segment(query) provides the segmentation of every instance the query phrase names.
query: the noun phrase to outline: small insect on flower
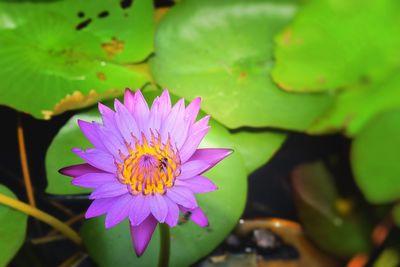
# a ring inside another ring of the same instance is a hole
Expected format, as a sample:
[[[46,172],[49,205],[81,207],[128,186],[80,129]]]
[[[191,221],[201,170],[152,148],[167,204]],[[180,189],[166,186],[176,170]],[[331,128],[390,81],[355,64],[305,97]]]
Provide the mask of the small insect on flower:
[[[190,212],[190,219],[202,227],[208,226],[208,219],[196,202],[195,193],[204,193],[216,190],[217,186],[202,174],[211,168],[231,153],[231,149],[217,148],[209,148],[199,149],[198,146],[209,130],[209,115],[197,121],[196,120],[200,107],[200,98],[196,98],[186,107],[182,98],[172,108],[168,90],[164,91],[161,96],[156,98],[150,109],[139,89],[134,93],[127,89],[124,95],[124,104],[116,99],[114,105],[115,111],[100,103],[99,108],[103,123],[78,121],[79,127],[94,147],[84,151],[79,148],[71,149],[87,163],[62,168],[59,173],[73,177],[72,184],[82,187],[95,189],[88,197],[93,200],[86,213],[86,219],[106,214],[105,227],[110,229],[128,217],[135,252],[139,257],[144,252],[158,223],[165,223],[172,227],[177,225],[180,212]]]

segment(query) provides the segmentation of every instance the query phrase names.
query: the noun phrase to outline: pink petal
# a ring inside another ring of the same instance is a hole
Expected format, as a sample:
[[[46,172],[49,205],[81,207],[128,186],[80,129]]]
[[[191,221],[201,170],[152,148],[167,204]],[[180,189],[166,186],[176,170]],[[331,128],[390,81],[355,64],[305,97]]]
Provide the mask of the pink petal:
[[[131,194],[126,194],[122,196],[118,198],[118,199],[108,210],[105,222],[105,227],[108,229],[116,225],[121,222],[127,217],[129,216],[129,214],[134,198]]]
[[[78,124],[81,130],[86,137],[94,146],[95,147],[99,149],[106,150],[105,146],[104,146],[102,141],[100,137],[98,136],[96,128],[98,127],[93,123],[90,123],[82,120],[78,120]]]
[[[150,114],[148,124],[149,129],[158,130],[161,128],[161,122],[162,114],[160,114],[160,100],[157,96],[153,102],[150,112]]]
[[[109,183],[116,181],[116,178],[114,174],[106,173],[88,173],[77,177],[73,179],[71,183],[74,185],[86,188],[96,188],[104,184]]]
[[[142,223],[144,219],[145,219],[149,216],[150,212],[149,202],[147,196],[137,195],[132,205],[129,216],[131,224],[132,225],[138,225]]]
[[[102,141],[108,152],[113,155],[115,159],[121,160],[119,153],[120,152],[125,155],[127,155],[127,149],[120,136],[116,136],[112,131],[103,126],[99,126],[98,128],[97,126],[97,133],[99,137]]]
[[[202,129],[191,135],[189,135],[182,147],[183,148],[179,151],[179,155],[180,157],[182,162],[186,162],[193,154],[199,146],[205,135],[207,134],[210,127],[207,127]]]
[[[149,201],[150,210],[154,217],[161,223],[165,222],[168,212],[168,207],[166,202],[164,199],[164,197],[159,194],[155,194],[154,196],[150,196],[148,197]]]
[[[151,215],[139,225],[138,226],[130,225],[131,234],[132,240],[136,255],[140,256],[143,254],[149,243],[156,227],[157,225],[157,220]]]
[[[175,186],[169,189],[168,189],[166,194],[168,198],[177,204],[192,209],[198,207],[197,202],[194,196],[193,192],[186,188],[181,186]]]
[[[81,157],[82,159],[91,165],[99,169],[103,170],[107,172],[113,173],[116,171],[116,167],[114,163],[114,159],[112,155],[108,153],[98,149],[94,148],[87,149],[86,151],[82,151],[82,150],[78,148],[75,148],[71,151]]]
[[[115,115],[115,121],[118,128],[124,139],[127,143],[132,143],[133,136],[132,135],[136,136],[140,141],[141,136],[137,124],[132,115],[125,106],[116,99],[114,103],[116,111],[117,111]]]
[[[205,214],[200,208],[197,208],[193,210],[192,209],[190,219],[197,224],[202,227],[205,227],[209,225],[209,223],[208,219]]]
[[[85,214],[85,218],[87,219],[99,216],[106,213],[109,209],[118,199],[118,197],[115,198],[97,199],[96,199],[92,202]]]
[[[147,103],[140,90],[137,90],[134,96],[134,100],[133,105],[131,108],[132,109],[134,118],[138,125],[140,130],[145,133],[147,132],[147,123],[149,116],[149,108]],[[128,109],[129,111],[129,106]]]
[[[131,113],[133,114],[134,98],[134,94],[130,89],[126,89],[124,95],[124,104]]]
[[[184,163],[181,167],[181,173],[177,178],[180,180],[189,179],[199,175],[209,168],[209,164],[207,162],[200,160],[193,160],[195,161],[191,161]]]
[[[106,117],[106,118],[111,120],[112,119],[114,115],[114,111],[107,106],[99,102],[98,105],[98,107],[99,111],[103,118]]]
[[[219,188],[211,181],[207,178],[202,176],[197,176],[195,177],[190,179],[182,180],[177,179],[175,184],[181,186],[183,186],[190,189],[193,193],[205,193],[214,191]]]
[[[71,177],[75,177],[83,175],[89,173],[100,173],[103,171],[101,170],[96,168],[90,165],[91,164],[83,163],[85,164],[80,164],[76,165],[68,166],[61,169],[58,171],[63,175],[69,176]]]
[[[122,195],[128,193],[128,189],[126,185],[121,184],[120,182],[116,180],[115,182],[104,184],[101,186],[95,189],[95,191],[90,194],[89,199],[106,198],[114,197]]]
[[[180,99],[175,105],[162,124],[160,133],[162,138],[162,140],[167,140],[168,136],[171,136],[175,142],[173,144],[181,142],[182,135],[184,134],[186,139],[186,133],[182,133],[184,126],[185,108],[183,99]]]
[[[161,118],[162,122],[165,119],[170,112],[171,110],[171,101],[169,93],[167,89],[165,89],[161,95],[160,98],[159,107],[159,111],[162,117]]]
[[[114,134],[118,134],[118,130],[116,129],[114,117],[115,112],[108,107],[109,106],[104,105],[101,103],[99,103],[98,106],[99,111],[102,116],[102,120],[105,127],[112,131],[113,131]]]
[[[167,197],[165,197],[165,200],[167,204],[168,208],[168,214],[165,220],[165,224],[166,222],[170,227],[174,227],[177,225],[179,218],[179,208],[177,204],[172,201]]]
[[[193,155],[191,156],[190,161],[195,160],[201,160],[206,162],[209,163],[209,168],[211,168],[219,162],[228,156],[234,151],[230,149],[218,148],[207,148],[205,149],[197,149]]]
[[[211,117],[208,115],[207,115],[192,125],[189,132],[189,135],[191,135],[209,126],[208,125],[208,124]]]
[[[201,98],[199,97],[197,97],[187,106],[186,111],[186,117],[188,120],[188,122],[191,126],[195,121],[196,119],[200,109],[201,102]]]

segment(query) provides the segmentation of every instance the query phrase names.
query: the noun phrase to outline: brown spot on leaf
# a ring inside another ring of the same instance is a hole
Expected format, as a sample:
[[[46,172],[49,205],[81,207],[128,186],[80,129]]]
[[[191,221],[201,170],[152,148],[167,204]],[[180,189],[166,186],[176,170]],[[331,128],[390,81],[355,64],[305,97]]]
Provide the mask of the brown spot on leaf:
[[[327,80],[325,76],[321,76],[318,81],[320,85],[321,84],[322,85],[326,83],[327,81]]]
[[[81,30],[85,28],[86,27],[91,23],[92,19],[88,18],[90,19],[87,19],[83,21],[77,25],[76,25],[75,29],[76,27],[76,30]]]
[[[121,94],[121,90],[117,89],[112,89],[100,94],[99,94],[94,90],[90,90],[89,94],[87,95],[82,94],[82,92],[78,91],[73,92],[72,94],[68,94],[55,105],[52,110],[42,110],[42,112],[44,119],[49,119],[53,116],[64,112],[68,110],[76,109],[85,107],[93,104],[101,100],[101,99],[115,97]]]
[[[120,40],[115,37],[113,37],[111,41],[106,43],[103,43],[101,46],[106,52],[109,58],[113,58],[118,54],[124,51],[124,42]]]
[[[291,92],[293,91],[292,87],[280,81],[276,81],[276,83],[278,86],[279,87],[285,91]]]
[[[109,16],[109,12],[107,11],[103,11],[99,13],[98,16],[100,18],[104,18],[108,16]]]
[[[248,74],[246,71],[241,71],[239,75],[239,79],[242,80],[247,78]]]
[[[121,8],[125,9],[130,7],[131,6],[133,1],[131,0],[121,0],[120,3]]]
[[[283,43],[286,45],[290,45],[292,42],[292,31],[293,30],[290,29],[286,30],[283,34]]]
[[[166,14],[169,10],[171,8],[167,7],[160,7],[155,10],[155,22],[157,23],[161,22],[160,21]]]
[[[104,72],[97,72],[96,75],[98,79],[103,81],[107,79],[107,78]]]

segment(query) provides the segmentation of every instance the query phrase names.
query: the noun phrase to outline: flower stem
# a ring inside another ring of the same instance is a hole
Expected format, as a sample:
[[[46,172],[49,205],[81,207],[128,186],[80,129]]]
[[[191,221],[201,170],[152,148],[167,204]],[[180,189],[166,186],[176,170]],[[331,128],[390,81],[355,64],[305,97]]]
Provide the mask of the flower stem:
[[[19,113],[17,113],[17,131],[19,150],[21,164],[24,181],[25,186],[29,203],[31,206],[36,207],[35,198],[34,199],[33,189],[30,176],[28,164],[26,151],[25,144],[23,129],[21,118]]]
[[[48,224],[70,239],[76,244],[81,245],[82,241],[79,235],[71,228],[67,225],[56,218],[44,212],[25,203],[18,200],[12,198],[0,193],[0,203],[13,208],[27,214],[32,216]]]
[[[163,223],[164,224],[159,224],[160,228],[160,251],[159,258],[158,267],[168,267],[169,262],[170,250],[170,230],[168,225]]]

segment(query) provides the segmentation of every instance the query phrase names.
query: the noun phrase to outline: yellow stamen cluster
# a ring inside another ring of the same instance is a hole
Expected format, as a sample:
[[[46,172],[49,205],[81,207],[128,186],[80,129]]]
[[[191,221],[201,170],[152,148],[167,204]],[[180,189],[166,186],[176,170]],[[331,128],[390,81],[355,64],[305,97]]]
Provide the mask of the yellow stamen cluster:
[[[135,195],[140,194],[148,195],[150,194],[154,195],[155,193],[164,194],[167,188],[169,188],[173,186],[175,179],[179,174],[180,160],[177,150],[172,145],[170,139],[165,143],[162,143],[160,135],[151,133],[151,139],[147,140],[146,136],[143,133],[141,142],[136,137],[134,145],[126,144],[129,154],[128,156],[120,155],[123,162],[117,164],[120,181],[125,184],[130,185],[130,192]]]

